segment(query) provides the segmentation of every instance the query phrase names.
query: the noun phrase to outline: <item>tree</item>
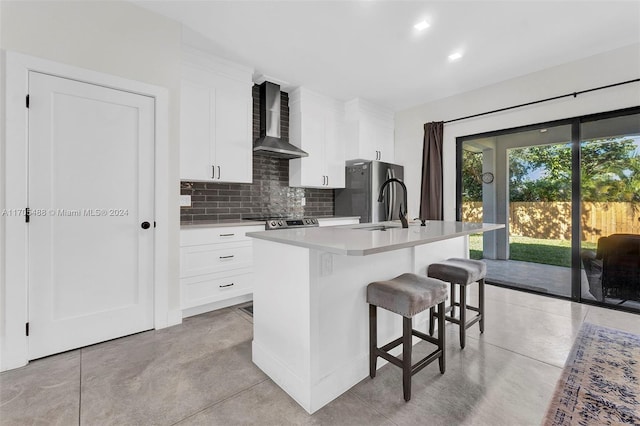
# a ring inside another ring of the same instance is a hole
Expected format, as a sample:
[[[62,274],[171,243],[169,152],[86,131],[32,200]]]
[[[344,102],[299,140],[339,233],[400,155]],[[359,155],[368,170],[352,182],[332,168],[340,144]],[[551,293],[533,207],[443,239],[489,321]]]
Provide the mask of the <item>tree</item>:
[[[583,201],[604,202],[608,201],[633,202],[640,202],[640,156],[633,139],[605,139],[589,141],[582,144],[581,175],[582,195]]]
[[[510,178],[510,201],[569,201],[571,197],[571,150],[569,144],[558,144],[554,145],[538,146],[514,149],[509,152]]]
[[[640,203],[640,154],[634,140],[629,138],[608,138],[581,142],[581,188],[583,201],[594,202],[629,202]],[[511,201],[571,201],[571,147],[569,143],[513,149],[509,151],[509,188]],[[463,201],[482,201],[482,153],[463,150],[462,191]]]
[[[462,196],[463,202],[482,201],[482,182],[481,178],[482,172],[482,153],[469,151],[463,149],[462,172]]]
[[[640,202],[640,157],[633,139],[614,138],[585,141],[581,145],[581,188],[583,201],[600,202],[622,201],[633,202]],[[569,143],[553,145],[529,147],[512,150],[509,157],[510,167],[510,201],[571,201],[571,151]]]

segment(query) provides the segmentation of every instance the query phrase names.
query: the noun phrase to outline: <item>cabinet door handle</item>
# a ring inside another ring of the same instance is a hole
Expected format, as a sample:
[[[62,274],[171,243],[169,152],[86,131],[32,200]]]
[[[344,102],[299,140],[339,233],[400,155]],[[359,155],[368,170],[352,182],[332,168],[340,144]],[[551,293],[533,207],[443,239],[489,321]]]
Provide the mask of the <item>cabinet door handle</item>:
[[[228,255],[226,256],[220,256],[219,259],[227,259],[232,258],[235,256],[233,255]]]
[[[230,287],[234,285],[234,283],[229,283],[231,284],[219,285],[219,288],[225,288]]]
[[[232,233],[228,233],[226,234],[219,234],[220,237],[224,237],[233,236],[236,234]]]
[[[215,165],[212,165],[212,179],[215,179]]]
[[[217,166],[218,170],[218,179],[220,179],[221,175],[221,170],[220,166]]]
[[[326,179],[326,183],[327,181],[326,186],[329,186],[329,177],[327,174]]]

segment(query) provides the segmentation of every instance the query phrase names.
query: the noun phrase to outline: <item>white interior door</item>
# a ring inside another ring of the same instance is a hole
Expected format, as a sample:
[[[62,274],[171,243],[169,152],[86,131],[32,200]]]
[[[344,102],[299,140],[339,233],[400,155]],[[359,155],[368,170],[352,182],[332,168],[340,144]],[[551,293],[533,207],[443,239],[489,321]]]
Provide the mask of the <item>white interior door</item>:
[[[153,328],[154,150],[154,100],[150,97],[30,71],[29,78],[29,205],[31,212],[28,228],[29,340],[29,358],[32,359]],[[150,226],[143,230],[142,222],[148,222]]]

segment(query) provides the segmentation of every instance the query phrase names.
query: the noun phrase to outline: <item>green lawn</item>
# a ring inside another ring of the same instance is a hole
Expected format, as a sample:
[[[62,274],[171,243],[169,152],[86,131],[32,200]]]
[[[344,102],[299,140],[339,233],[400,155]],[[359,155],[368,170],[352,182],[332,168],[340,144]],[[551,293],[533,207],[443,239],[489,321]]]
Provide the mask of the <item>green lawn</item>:
[[[510,259],[515,260],[568,267],[570,267],[571,261],[571,245],[570,241],[564,240],[551,240],[539,239],[524,237],[510,236]],[[470,257],[473,259],[482,259],[482,235],[470,235]],[[596,244],[583,242],[582,249],[596,249]]]

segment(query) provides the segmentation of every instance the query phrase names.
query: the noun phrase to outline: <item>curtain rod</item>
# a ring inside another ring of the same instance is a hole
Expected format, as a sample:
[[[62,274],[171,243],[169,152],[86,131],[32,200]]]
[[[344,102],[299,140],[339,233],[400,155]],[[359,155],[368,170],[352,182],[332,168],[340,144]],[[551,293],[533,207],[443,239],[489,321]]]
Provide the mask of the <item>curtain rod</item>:
[[[442,122],[445,124],[468,119],[500,112],[541,103],[568,97],[577,97],[578,95],[595,91],[614,87],[636,82],[640,82],[640,78],[635,79],[590,89],[579,91],[558,96],[552,97],[530,102],[494,110],[449,120]]]

